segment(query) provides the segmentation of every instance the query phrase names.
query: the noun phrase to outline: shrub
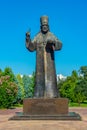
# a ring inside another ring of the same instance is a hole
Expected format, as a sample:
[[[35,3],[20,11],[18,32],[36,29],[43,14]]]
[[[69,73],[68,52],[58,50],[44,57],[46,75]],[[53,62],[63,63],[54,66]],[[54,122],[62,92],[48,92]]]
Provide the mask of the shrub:
[[[12,106],[15,99],[16,98],[18,89],[16,88],[18,88],[16,83],[11,81],[10,80],[10,76],[6,75],[5,76],[1,76],[0,79],[0,108],[10,108]]]

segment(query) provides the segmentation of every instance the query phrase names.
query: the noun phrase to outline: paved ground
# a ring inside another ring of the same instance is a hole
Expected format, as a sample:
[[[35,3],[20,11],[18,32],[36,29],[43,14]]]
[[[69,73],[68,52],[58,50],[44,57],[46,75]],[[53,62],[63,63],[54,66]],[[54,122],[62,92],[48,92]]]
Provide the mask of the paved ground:
[[[4,110],[0,110],[0,130],[87,130],[87,108],[70,108],[69,111],[71,111],[79,113],[82,118],[82,121],[67,121],[51,120],[33,120],[19,121],[15,121],[9,120],[11,121],[7,120],[15,114],[15,112],[22,112],[22,108],[15,108],[17,109]]]

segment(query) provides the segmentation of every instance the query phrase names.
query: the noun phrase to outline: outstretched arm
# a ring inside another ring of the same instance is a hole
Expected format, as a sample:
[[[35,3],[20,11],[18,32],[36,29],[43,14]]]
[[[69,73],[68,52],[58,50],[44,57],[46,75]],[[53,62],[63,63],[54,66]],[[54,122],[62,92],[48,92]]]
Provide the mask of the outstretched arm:
[[[56,39],[55,40],[54,44],[55,42],[55,50],[61,50],[62,46],[62,42],[60,40]]]
[[[51,49],[52,50],[61,50],[62,46],[62,42],[54,35],[53,36],[52,32],[47,42],[47,48]]]
[[[37,48],[35,48],[35,43],[31,41],[30,37],[30,33],[28,31],[26,34],[26,47],[29,51],[33,51]]]
[[[62,43],[54,34],[51,36],[53,41],[55,50],[61,50],[62,46]]]

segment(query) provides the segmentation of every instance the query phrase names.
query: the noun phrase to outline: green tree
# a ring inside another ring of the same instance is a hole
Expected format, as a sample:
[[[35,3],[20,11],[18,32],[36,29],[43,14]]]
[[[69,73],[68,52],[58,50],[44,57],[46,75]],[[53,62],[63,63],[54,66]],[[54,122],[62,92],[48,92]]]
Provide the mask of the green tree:
[[[9,80],[13,82],[16,82],[17,83],[16,77],[13,72],[11,68],[9,67],[7,67],[4,69],[3,76],[9,75],[10,77],[10,79]]]
[[[19,74],[16,76],[17,80],[18,84],[17,82],[18,86],[18,91],[16,101],[18,103],[23,103],[24,95],[24,89],[23,82],[22,78],[20,74]]]
[[[0,68],[0,78],[2,75],[2,70]]]
[[[83,77],[87,79],[87,66],[81,66],[79,70],[79,74],[83,76]]]
[[[81,66],[79,72],[80,77],[81,77],[79,82],[79,86],[82,88],[82,92],[83,92],[85,97],[87,98],[87,66]]]
[[[1,76],[0,79],[0,108],[4,107],[5,108],[11,108],[9,107],[13,106],[14,101],[17,95],[17,90],[18,92],[17,88],[17,84],[14,82],[10,81],[10,76],[8,75],[4,75],[6,76]]]
[[[30,92],[32,94],[30,94],[32,98],[34,94],[35,80],[36,77],[35,72],[33,72],[32,76],[30,78],[30,82],[29,86]]]
[[[60,81],[61,86],[59,90],[60,92],[60,96],[63,97],[69,98],[70,101],[74,101],[75,95],[74,96],[74,91],[76,84],[78,80],[78,73],[74,70],[73,69],[71,76],[68,76],[65,81],[62,81],[62,85]]]
[[[24,98],[33,97],[34,92],[35,80],[35,73],[33,73],[31,77],[27,76],[28,75],[23,75],[23,79],[22,77],[24,88],[25,96],[26,97]]]
[[[83,102],[86,98],[85,93],[84,95],[84,90],[82,78],[80,76],[79,79],[74,90],[74,96],[75,94],[74,102],[77,102],[80,107],[81,102]]]
[[[82,66],[78,72],[74,70],[74,72],[73,70],[71,76],[68,76],[65,81],[60,82],[60,89],[59,89],[61,97],[64,97],[69,98],[70,101],[74,102],[78,102],[79,106],[80,104],[80,103],[84,101],[86,98],[87,100],[87,66]]]
[[[18,87],[16,78],[13,72],[12,73],[12,69],[8,67],[6,67],[3,72],[2,70],[0,73],[0,107],[7,107],[7,108],[11,107],[14,103],[17,95]]]

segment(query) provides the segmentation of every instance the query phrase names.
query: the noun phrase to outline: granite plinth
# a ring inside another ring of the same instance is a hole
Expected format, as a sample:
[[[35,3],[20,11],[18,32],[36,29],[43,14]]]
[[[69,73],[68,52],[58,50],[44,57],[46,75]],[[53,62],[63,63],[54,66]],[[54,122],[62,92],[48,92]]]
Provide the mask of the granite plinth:
[[[9,119],[12,120],[81,120],[81,119],[80,115],[74,112],[69,112],[68,109],[68,99],[66,98],[61,98],[45,99],[40,99],[42,98],[37,99],[33,99],[27,98],[28,99],[24,99],[23,104],[23,112],[17,112],[14,116]]]
[[[43,114],[47,115],[51,114],[49,115],[64,114],[68,114],[68,99],[66,98],[60,98],[46,99],[42,98],[44,99],[38,98],[40,99],[32,99],[26,98],[28,99],[24,99],[23,104],[23,112],[26,116],[26,114],[35,115],[45,115]]]

